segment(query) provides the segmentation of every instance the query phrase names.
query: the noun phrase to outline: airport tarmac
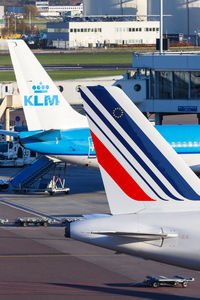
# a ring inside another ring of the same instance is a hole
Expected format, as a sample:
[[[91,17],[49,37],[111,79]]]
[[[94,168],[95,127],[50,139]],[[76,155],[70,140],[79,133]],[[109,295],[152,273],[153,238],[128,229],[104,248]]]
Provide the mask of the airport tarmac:
[[[200,291],[200,276],[198,272],[167,265],[121,254],[116,254],[112,251],[76,241],[64,238],[64,227],[58,226],[41,227],[37,226],[22,227],[10,226],[1,226],[0,231],[0,299],[31,299],[80,299],[84,298],[91,299],[123,299],[127,298],[136,299],[199,299]],[[17,217],[36,215],[47,215],[58,219],[63,217],[94,213],[108,213],[109,211],[99,171],[73,166],[68,167],[67,178],[71,192],[67,195],[61,193],[53,196],[46,194],[14,194],[6,191],[0,193],[0,217],[7,217],[12,224]],[[186,277],[195,276],[195,281],[190,284],[188,288],[176,287],[163,287],[156,289],[150,288],[140,285],[147,275],[162,275],[171,276],[178,275]],[[0,177],[9,178],[20,170],[1,168]]]

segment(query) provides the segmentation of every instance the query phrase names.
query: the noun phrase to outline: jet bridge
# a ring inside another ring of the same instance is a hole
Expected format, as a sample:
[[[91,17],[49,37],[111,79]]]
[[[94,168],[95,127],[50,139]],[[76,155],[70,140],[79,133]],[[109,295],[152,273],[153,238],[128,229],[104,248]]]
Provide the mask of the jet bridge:
[[[165,52],[161,54],[156,52],[157,53],[133,53],[133,62],[132,66],[135,71],[133,76],[129,79],[132,79],[132,95],[131,99],[135,102],[135,98],[138,108],[145,113],[155,113],[156,117],[155,120],[157,125],[162,123],[162,116],[166,114],[196,114],[200,124],[200,52],[180,52],[182,53],[175,52],[171,53],[169,52]]]
[[[4,114],[5,112],[5,130],[10,130],[10,109],[16,109],[21,108],[21,100],[20,95],[8,95],[1,99],[0,102],[0,120]],[[6,140],[9,140],[9,137],[7,137]]]

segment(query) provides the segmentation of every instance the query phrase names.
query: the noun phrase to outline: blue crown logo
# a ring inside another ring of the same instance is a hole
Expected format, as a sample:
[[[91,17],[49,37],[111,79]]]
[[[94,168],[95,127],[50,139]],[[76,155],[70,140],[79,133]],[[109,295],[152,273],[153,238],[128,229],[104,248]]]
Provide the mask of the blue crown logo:
[[[49,89],[49,85],[45,85],[41,83],[43,82],[40,82],[39,85],[33,85],[32,88],[34,91],[34,93],[47,93]]]

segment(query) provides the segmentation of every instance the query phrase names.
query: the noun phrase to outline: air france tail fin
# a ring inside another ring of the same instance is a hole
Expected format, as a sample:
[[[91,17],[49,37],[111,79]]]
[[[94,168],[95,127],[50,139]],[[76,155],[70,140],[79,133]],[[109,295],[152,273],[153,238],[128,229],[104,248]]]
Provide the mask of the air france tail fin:
[[[23,105],[25,116],[29,131],[56,129],[68,129],[73,128],[88,127],[88,125],[86,117],[81,115],[71,108],[49,76],[23,40],[12,40],[8,41],[9,49],[14,70]]]
[[[199,202],[200,198],[200,180],[189,168],[160,134],[156,130],[126,95],[123,91],[116,87],[107,87],[97,86],[95,87],[81,87],[81,93],[84,100],[84,105],[88,118],[92,136],[110,208],[112,214],[130,213],[137,212],[145,208],[158,209],[163,209],[170,205],[172,208],[184,202]]]

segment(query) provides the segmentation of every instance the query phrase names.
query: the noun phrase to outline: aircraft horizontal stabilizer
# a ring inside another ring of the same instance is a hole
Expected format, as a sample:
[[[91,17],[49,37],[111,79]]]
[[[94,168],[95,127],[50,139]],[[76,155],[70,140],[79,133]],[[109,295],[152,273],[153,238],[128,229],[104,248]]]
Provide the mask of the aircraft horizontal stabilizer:
[[[60,130],[55,130],[51,129],[51,130],[44,131],[31,135],[29,134],[31,133],[30,131],[28,136],[26,136],[20,135],[20,138],[23,138],[24,141],[31,140],[33,141],[34,140],[38,142],[38,141],[43,142],[47,142],[51,141],[60,140],[61,138],[61,134]]]
[[[16,138],[19,137],[19,132],[14,131],[0,130],[0,135],[4,135],[16,137]]]
[[[170,234],[158,233],[160,234],[154,233],[156,234],[152,233],[132,232],[126,232],[108,231],[94,231],[90,233],[92,234],[107,235],[114,236],[130,238],[145,240],[154,240],[159,239],[174,238],[178,236],[177,234]]]

